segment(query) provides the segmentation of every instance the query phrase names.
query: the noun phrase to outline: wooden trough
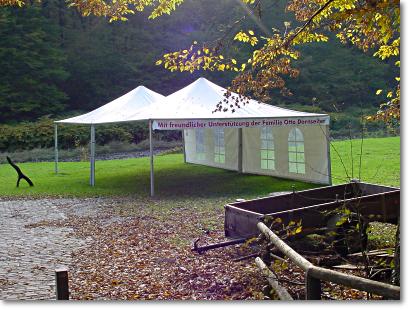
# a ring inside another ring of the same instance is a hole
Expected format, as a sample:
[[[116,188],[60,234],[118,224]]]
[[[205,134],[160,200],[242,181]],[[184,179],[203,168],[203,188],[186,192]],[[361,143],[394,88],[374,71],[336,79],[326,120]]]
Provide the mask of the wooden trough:
[[[353,210],[359,209],[361,214],[374,220],[396,224],[400,211],[400,188],[372,184],[352,181],[351,183],[324,187],[301,191],[296,191],[291,193],[278,196],[266,197],[238,202],[225,205],[225,236],[229,238],[248,238],[259,234],[256,224],[268,216],[275,218],[280,218],[285,222],[302,220],[302,225],[304,229],[309,228],[316,228],[325,226],[328,219],[324,216],[324,211],[331,211],[343,206]]]

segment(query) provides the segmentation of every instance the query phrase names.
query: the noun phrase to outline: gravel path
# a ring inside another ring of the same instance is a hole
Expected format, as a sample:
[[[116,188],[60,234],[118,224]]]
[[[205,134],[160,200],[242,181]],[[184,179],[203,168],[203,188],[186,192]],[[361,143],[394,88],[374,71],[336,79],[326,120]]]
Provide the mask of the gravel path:
[[[72,228],[53,224],[58,222],[63,223],[67,222],[69,216],[87,217],[88,216],[95,217],[98,211],[112,203],[109,199],[94,198],[90,199],[49,199],[0,201],[0,234],[1,238],[0,249],[0,299],[6,300],[55,299],[55,291],[54,272],[55,268],[62,265],[69,266],[71,262],[71,253],[88,245],[89,240],[82,240],[74,237]]]

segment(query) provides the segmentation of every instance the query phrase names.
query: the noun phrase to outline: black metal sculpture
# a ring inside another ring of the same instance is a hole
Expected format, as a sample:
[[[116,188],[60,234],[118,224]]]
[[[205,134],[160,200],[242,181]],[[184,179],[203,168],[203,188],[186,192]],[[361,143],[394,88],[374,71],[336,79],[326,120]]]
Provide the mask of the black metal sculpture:
[[[33,182],[24,174],[22,172],[20,168],[7,156],[7,158],[6,156],[8,162],[16,171],[18,175],[17,186],[18,188],[19,186],[20,180],[23,179],[27,181],[27,182],[30,186],[34,186]]]

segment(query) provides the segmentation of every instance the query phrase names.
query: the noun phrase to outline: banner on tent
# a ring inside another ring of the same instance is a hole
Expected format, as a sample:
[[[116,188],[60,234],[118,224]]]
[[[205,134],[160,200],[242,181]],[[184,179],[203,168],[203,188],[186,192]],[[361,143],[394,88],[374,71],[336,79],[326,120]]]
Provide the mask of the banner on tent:
[[[153,123],[153,130],[180,130],[185,129],[208,128],[214,128],[218,127],[227,128],[236,128],[259,127],[268,127],[291,126],[314,125],[329,125],[329,117],[325,116],[326,117],[320,117],[280,118],[254,119],[232,120],[155,120]]]

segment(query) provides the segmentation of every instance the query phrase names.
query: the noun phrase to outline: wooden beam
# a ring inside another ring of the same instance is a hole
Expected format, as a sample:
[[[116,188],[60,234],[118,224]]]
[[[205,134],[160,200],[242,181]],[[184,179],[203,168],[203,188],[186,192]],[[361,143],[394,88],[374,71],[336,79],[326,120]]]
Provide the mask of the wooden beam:
[[[265,264],[259,256],[255,260],[256,266],[260,269],[262,273],[267,279],[270,285],[278,296],[280,300],[293,300],[293,299],[286,289],[279,284],[274,275]]]
[[[308,269],[305,273],[305,299],[308,300],[321,300],[321,292],[322,292],[320,279],[315,278],[310,275],[312,269]]]
[[[56,299],[59,300],[69,300],[69,291],[68,274],[68,270],[65,268],[60,268],[55,270],[56,291]]]
[[[330,282],[342,285],[393,299],[400,299],[400,287],[372,280],[327,269],[315,266],[290,247],[274,233],[263,223],[259,222],[257,225],[258,229],[284,254],[291,259],[291,261],[305,271],[307,276],[318,280]],[[307,281],[313,281],[311,278]],[[318,285],[313,283],[311,285]]]
[[[264,223],[260,222],[257,225],[259,229],[280,251],[288,257],[299,267],[305,271],[309,268],[313,266],[313,264],[311,263],[299,254],[289,246],[283,241],[267,227]]]

